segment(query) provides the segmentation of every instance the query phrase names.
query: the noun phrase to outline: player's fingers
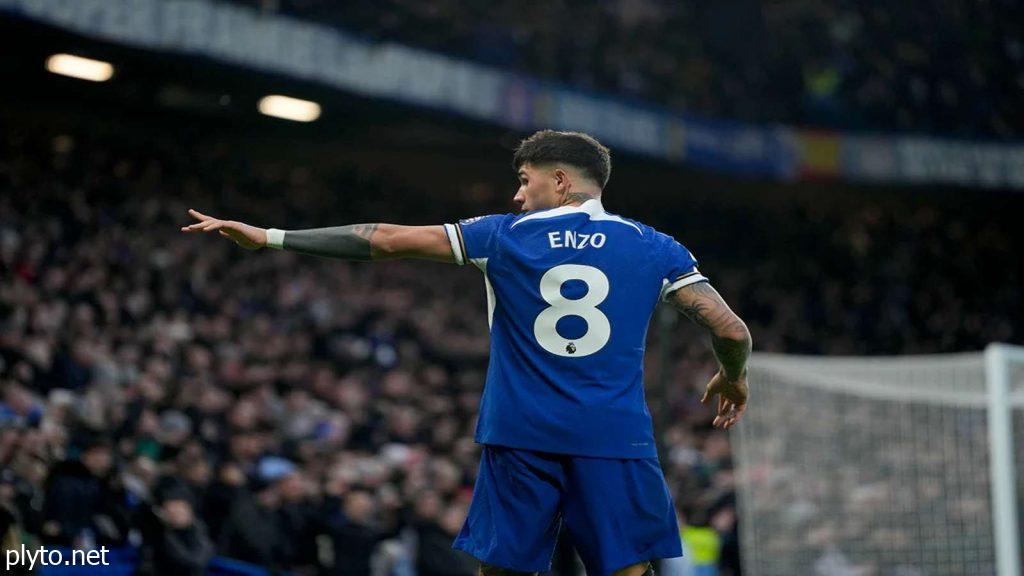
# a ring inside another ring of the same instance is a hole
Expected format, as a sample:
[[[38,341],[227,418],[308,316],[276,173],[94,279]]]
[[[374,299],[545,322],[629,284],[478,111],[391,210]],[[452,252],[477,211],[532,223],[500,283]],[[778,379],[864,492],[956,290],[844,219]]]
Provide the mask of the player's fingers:
[[[208,226],[218,221],[211,219],[198,222],[194,223],[185,227],[189,231],[203,230]]]
[[[731,400],[726,403],[727,412],[724,417],[723,428],[728,429],[735,423],[735,421],[742,412],[742,406]]]
[[[722,380],[719,374],[716,374],[709,382],[706,387],[704,395],[701,400],[702,403],[707,403],[711,401],[715,395],[721,393],[721,388]]]
[[[220,221],[221,226],[224,230],[236,232],[244,236],[244,230],[241,223],[234,221]]]
[[[193,209],[189,209],[188,212],[194,217],[202,221],[209,220],[213,218],[203,214]]]
[[[735,413],[730,411],[730,414],[723,418],[722,428],[727,430],[731,427],[735,420]]]
[[[721,417],[727,422],[735,416],[736,412],[734,408],[734,405],[730,403],[729,406],[729,411],[725,413],[725,415]]]
[[[718,416],[724,416],[728,414],[730,409],[730,404],[724,395],[719,396]]]
[[[734,412],[726,426],[726,429],[729,429],[736,425],[743,415],[746,409],[746,404],[741,404],[736,406]]]
[[[197,229],[202,231],[207,232],[218,229],[220,229],[222,222],[218,220],[212,219],[198,224]]]

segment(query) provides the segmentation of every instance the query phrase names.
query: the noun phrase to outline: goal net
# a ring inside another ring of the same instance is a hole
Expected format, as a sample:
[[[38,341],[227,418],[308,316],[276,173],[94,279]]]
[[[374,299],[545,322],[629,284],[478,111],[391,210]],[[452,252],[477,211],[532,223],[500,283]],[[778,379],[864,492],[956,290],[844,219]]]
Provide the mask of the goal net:
[[[984,353],[880,358],[831,358],[756,354],[751,363],[751,405],[732,437],[736,461],[743,564],[745,576],[961,576],[1020,576],[1020,540],[1016,527],[1024,489],[1024,351],[997,344]]]

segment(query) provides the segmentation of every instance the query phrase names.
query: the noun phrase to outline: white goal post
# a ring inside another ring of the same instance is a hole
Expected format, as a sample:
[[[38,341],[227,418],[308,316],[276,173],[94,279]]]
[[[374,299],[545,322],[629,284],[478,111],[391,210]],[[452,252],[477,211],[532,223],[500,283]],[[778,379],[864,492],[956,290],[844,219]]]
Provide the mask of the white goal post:
[[[1024,449],[1024,439],[1020,438],[1021,430],[1014,430],[1014,413],[1024,408],[1024,384],[1021,380],[1024,364],[1024,348],[998,344],[992,344],[985,350],[986,378],[988,393],[989,440],[991,449],[991,478],[993,497],[993,512],[996,535],[996,550],[997,572],[1000,576],[1022,574],[1020,529],[1018,509],[1024,496],[1020,496],[1020,480],[1024,480],[1024,473],[1018,480],[1016,472],[1020,463],[1015,461],[1015,433],[1020,444]]]
[[[743,421],[733,430],[744,576],[1021,576],[1020,514],[1024,498],[1024,348],[994,343],[983,353],[887,357],[819,357],[755,354],[750,364],[751,404]]]

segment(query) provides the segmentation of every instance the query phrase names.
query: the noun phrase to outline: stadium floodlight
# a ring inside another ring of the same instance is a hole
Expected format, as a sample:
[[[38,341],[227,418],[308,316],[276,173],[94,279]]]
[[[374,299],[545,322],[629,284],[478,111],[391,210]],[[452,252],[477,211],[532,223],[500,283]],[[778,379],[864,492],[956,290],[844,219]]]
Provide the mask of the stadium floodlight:
[[[279,95],[269,95],[259,99],[258,108],[261,113],[270,116],[300,122],[310,122],[319,118],[321,111],[320,105],[315,102]]]
[[[50,56],[46,61],[46,69],[52,73],[94,82],[101,82],[109,80],[112,76],[114,71],[113,65],[108,62],[61,53]]]

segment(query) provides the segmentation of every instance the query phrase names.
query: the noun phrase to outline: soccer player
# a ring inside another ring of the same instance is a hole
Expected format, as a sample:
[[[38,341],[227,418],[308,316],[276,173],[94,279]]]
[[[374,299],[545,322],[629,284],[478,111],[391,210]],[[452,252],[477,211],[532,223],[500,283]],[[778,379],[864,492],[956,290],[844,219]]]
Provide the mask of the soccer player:
[[[266,247],[352,260],[419,258],[478,267],[484,273],[492,348],[475,438],[483,446],[479,473],[468,517],[453,546],[480,559],[482,576],[536,573],[548,570],[559,527],[563,523],[590,576],[652,576],[651,560],[682,555],[674,507],[658,462],[651,418],[644,399],[642,364],[648,323],[658,302],[665,299],[709,332],[720,369],[707,385],[702,402],[718,397],[714,426],[729,429],[743,416],[748,396],[746,362],[752,345],[748,329],[699,271],[693,255],[676,240],[641,223],[606,212],[600,198],[612,168],[608,150],[588,134],[544,130],[520,142],[513,161],[521,185],[514,198],[522,212],[484,216],[436,226],[365,224],[302,230],[265,229],[188,211],[198,222],[182,228],[186,232],[215,231],[247,249]]]

